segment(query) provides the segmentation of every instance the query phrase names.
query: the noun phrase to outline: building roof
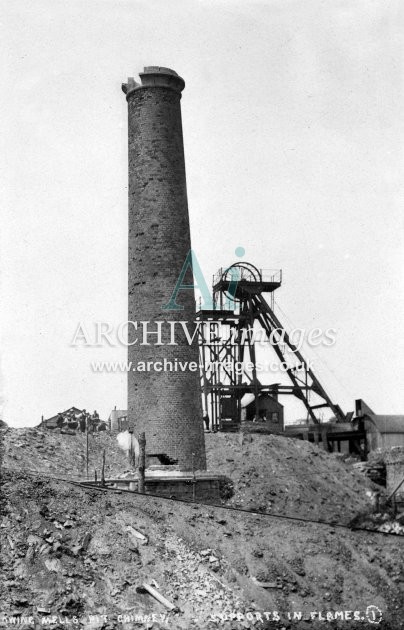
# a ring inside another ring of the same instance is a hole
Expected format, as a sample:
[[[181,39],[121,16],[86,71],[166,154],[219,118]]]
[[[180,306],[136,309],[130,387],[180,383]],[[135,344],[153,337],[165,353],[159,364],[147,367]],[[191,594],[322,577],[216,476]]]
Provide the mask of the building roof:
[[[57,413],[56,415],[44,420],[44,422],[47,422],[55,420],[56,421],[60,413],[64,416],[65,415],[72,412],[77,413],[81,413],[82,410],[73,406],[65,411]]]
[[[264,394],[260,394],[258,397],[258,401],[260,402],[265,401],[265,400],[269,402],[275,407],[279,409],[283,409],[284,406],[277,400],[269,395]],[[248,402],[245,406],[245,407],[249,407],[255,404],[255,397],[253,397],[253,399]]]
[[[108,420],[120,418],[125,417],[128,415],[128,411],[127,410],[117,409],[113,409],[110,414]]]
[[[71,414],[71,412],[77,413],[81,413],[82,410],[73,406],[67,410],[60,412],[57,414],[47,419],[44,419],[43,423],[46,427],[51,429],[53,428],[57,428],[57,421],[59,414],[60,413],[63,417],[67,414]]]

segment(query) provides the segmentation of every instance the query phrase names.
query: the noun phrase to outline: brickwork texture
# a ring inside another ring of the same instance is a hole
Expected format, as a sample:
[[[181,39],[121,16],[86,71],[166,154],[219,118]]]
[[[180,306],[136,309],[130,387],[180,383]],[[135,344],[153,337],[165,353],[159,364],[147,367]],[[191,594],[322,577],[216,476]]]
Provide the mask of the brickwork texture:
[[[166,361],[199,364],[197,338],[191,346],[176,323],[175,345],[164,345],[170,340],[168,321],[187,321],[191,335],[194,329],[195,313],[194,290],[181,290],[176,301],[184,310],[168,311],[162,307],[168,303],[191,245],[189,224],[180,100],[184,82],[174,71],[165,68],[149,67],[140,73],[141,84],[130,79],[122,87],[128,103],[129,215],[129,321],[148,322],[148,330],[157,331],[157,321],[163,322],[162,345],[156,345],[157,335],[150,334],[147,339],[150,345],[141,345],[142,333],[129,326],[129,343],[137,339],[137,343],[129,346],[128,359],[136,366],[141,362]],[[188,368],[184,371],[132,371],[128,373],[128,417],[135,434],[146,433],[146,450],[148,454],[164,454],[177,461],[181,470],[206,470],[206,463],[199,378],[199,370],[192,372]],[[192,274],[188,273],[185,282],[192,283]]]

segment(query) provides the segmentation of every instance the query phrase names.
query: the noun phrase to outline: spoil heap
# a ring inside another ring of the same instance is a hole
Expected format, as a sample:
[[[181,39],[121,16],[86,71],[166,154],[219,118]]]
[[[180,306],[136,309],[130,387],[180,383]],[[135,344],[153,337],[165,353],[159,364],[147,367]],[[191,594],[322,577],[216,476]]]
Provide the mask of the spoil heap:
[[[208,469],[226,476],[229,482],[224,494],[226,505],[252,511],[280,514],[347,524],[358,514],[369,510],[370,502],[366,493],[370,488],[381,490],[351,465],[347,464],[338,457],[326,453],[313,444],[281,436],[269,435],[218,434],[206,434],[206,447],[208,462]],[[53,476],[73,478],[83,478],[86,473],[86,436],[82,434],[66,435],[37,428],[10,428],[4,432],[4,467],[17,470],[43,472]],[[124,451],[119,448],[116,436],[104,432],[89,435],[89,476],[94,479],[94,469],[100,474],[104,448],[106,452],[105,477],[125,476],[129,469],[128,459]]]
[[[383,628],[393,630],[404,627],[402,615],[403,571],[403,538],[363,532],[353,532],[327,526],[287,521],[278,518],[231,511],[218,507],[187,504],[137,495],[104,493],[25,473],[6,471],[3,478],[2,538],[3,582],[1,592],[1,610],[9,617],[33,616],[40,628],[44,617],[59,616],[52,627],[61,629],[63,621],[77,617],[81,627],[128,630],[133,628],[180,629],[296,628],[302,626],[288,620],[287,611],[302,612],[305,619],[309,619],[311,611],[360,611],[363,616],[368,605],[376,605],[383,613]],[[151,584],[181,611],[172,613],[148,594],[136,592],[143,582]],[[317,619],[306,623],[308,628],[324,628],[324,622]],[[347,622],[335,621],[333,628],[347,628]],[[239,615],[239,621],[220,621],[220,614],[225,619]],[[92,625],[89,615],[99,616]],[[360,628],[374,627],[365,621]],[[276,621],[275,610],[282,621]]]
[[[78,432],[74,435],[61,434],[59,430],[51,431],[36,427],[31,428],[9,428],[3,432],[4,438],[4,448],[3,465],[8,468],[19,470],[36,471],[62,477],[67,476],[71,478],[83,477],[86,473],[86,435]],[[106,449],[106,459],[105,476],[112,476],[120,474],[128,465],[128,461],[124,452],[119,447],[115,436],[107,432],[89,434],[89,473],[92,479],[96,468],[100,474],[103,450]]]
[[[329,454],[309,442],[273,435],[207,434],[206,440],[209,469],[219,471],[234,481],[234,494],[228,503],[234,507],[257,511],[299,516],[315,520],[319,519],[346,523],[358,513],[369,509],[369,500],[366,491],[374,485],[357,471],[338,457]]]
[[[382,628],[389,630],[404,628],[402,609],[404,562],[404,538],[280,518],[275,511],[298,512],[305,517],[310,500],[319,504],[319,514],[326,520],[337,516],[331,500],[318,501],[334,488],[335,501],[342,501],[344,488],[347,501],[362,505],[365,485],[336,458],[314,453],[315,446],[289,439],[268,437],[261,443],[256,437],[242,446],[237,435],[208,435],[208,454],[212,467],[221,461],[224,472],[234,479],[235,494],[231,501],[238,504],[251,494],[268,507],[267,496],[272,496],[272,516],[235,511],[220,507],[175,502],[165,499],[87,489],[47,477],[49,473],[83,473],[83,436],[63,436],[47,433],[41,438],[39,429],[2,429],[4,458],[1,526],[3,573],[1,611],[15,620],[32,615],[39,629],[43,619],[56,614],[54,628],[66,628],[65,619],[79,618],[79,627],[129,630],[134,628],[194,630],[253,628],[324,628],[324,621],[309,618],[311,612],[359,611],[365,619],[360,628],[374,628],[364,613],[368,606],[376,606],[383,614]],[[116,439],[105,435],[94,438],[93,462],[101,460],[102,450],[110,444],[107,460],[115,473],[128,467],[126,458],[115,445]],[[153,586],[180,610],[173,613],[148,594],[136,591],[144,581]],[[287,611],[299,612],[307,622],[292,622]],[[312,483],[303,482],[303,471],[311,465]],[[347,628],[350,621],[334,620],[333,628]],[[325,472],[330,479],[320,481]],[[272,465],[278,474],[269,473]]]

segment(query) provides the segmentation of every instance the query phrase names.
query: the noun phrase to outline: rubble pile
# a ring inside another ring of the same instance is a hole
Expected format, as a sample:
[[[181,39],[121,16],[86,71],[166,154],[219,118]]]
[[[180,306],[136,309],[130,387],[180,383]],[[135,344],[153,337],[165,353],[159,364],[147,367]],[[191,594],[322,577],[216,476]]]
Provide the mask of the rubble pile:
[[[79,432],[75,434],[64,434],[57,430],[51,431],[37,427],[29,428],[12,428],[5,426],[3,430],[4,448],[3,453],[3,465],[8,468],[19,470],[46,472],[51,475],[62,476],[67,475],[72,478],[83,478],[86,474],[86,435]],[[112,476],[119,473],[129,465],[124,453],[119,447],[115,436],[107,432],[99,433],[90,433],[88,437],[89,453],[89,477],[94,479],[94,470],[98,471],[99,478],[102,465],[102,455],[104,448],[107,452],[105,471],[106,476]]]
[[[257,511],[300,516],[307,518],[347,523],[358,513],[368,509],[370,504],[366,491],[370,488],[381,489],[375,486],[349,464],[336,455],[327,453],[316,445],[308,442],[276,435],[246,435],[222,433],[206,435],[206,447],[209,469],[220,472],[230,478],[234,485],[234,495],[227,504],[240,508]]]
[[[378,512],[369,511],[365,513],[358,514],[350,523],[351,528],[364,528],[380,532],[404,536],[404,512],[402,511],[394,515],[394,511],[391,507],[389,509]]]
[[[388,630],[404,628],[402,605],[404,589],[404,537],[284,519],[278,512],[296,512],[303,517],[317,514],[325,520],[342,520],[335,505],[344,505],[345,516],[351,512],[350,504],[361,507],[365,488],[363,477],[350,471],[347,465],[324,453],[314,454],[314,445],[276,436],[255,436],[242,444],[236,434],[208,436],[207,449],[210,464],[234,479],[235,493],[230,507],[180,503],[168,499],[83,487],[62,480],[83,472],[81,436],[39,435],[38,429],[2,429],[4,457],[0,530],[3,568],[0,600],[0,626],[23,625],[20,620],[32,617],[30,628],[78,628],[172,630],[237,630],[241,628],[289,630],[302,626],[319,630],[327,625],[320,616],[340,611],[355,611],[365,619],[360,628],[374,627],[366,618],[368,606],[380,611],[383,619],[379,627]],[[100,434],[93,443],[92,462],[101,461],[102,450],[112,441],[106,457],[115,475],[128,469],[127,460],[111,437]],[[257,506],[267,505],[271,496],[272,516],[235,510],[234,503],[250,507],[249,492]],[[336,617],[332,625],[339,630],[347,627],[347,622]],[[302,625],[291,620],[287,613],[301,614]],[[307,511],[310,504],[318,504],[318,512]]]
[[[404,536],[404,513],[402,513],[398,515],[398,517],[393,519],[387,518],[384,523],[383,523],[377,527],[377,531],[387,533],[391,533]]]
[[[287,611],[301,611],[310,629],[324,628],[324,621],[309,620],[311,611],[365,610],[371,604],[382,611],[385,629],[398,630],[404,627],[402,615],[402,596],[404,589],[403,539],[376,533],[357,532],[321,525],[287,521],[278,518],[143,496],[84,489],[58,480],[5,470],[2,487],[3,507],[1,528],[3,571],[0,608],[5,616],[15,620],[32,616],[38,628],[43,626],[43,618],[55,617],[53,628],[68,627],[66,620],[78,619],[75,627],[129,630],[135,628],[192,630],[196,628],[234,630],[239,628],[288,629],[297,627],[287,617]],[[146,583],[162,595],[172,608],[161,603],[141,586]],[[334,621],[333,628],[346,628],[346,622]]]
[[[360,472],[365,475],[375,483],[382,486],[386,486],[386,465],[381,456],[377,458],[373,457],[367,461],[355,463],[354,462],[353,466],[356,471]]]

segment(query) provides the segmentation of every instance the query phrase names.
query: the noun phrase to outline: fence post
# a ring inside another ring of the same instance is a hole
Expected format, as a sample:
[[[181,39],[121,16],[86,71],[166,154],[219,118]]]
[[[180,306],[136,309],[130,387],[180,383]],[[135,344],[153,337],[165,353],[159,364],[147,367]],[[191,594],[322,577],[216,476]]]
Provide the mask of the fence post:
[[[139,493],[145,493],[145,474],[146,452],[146,443],[145,432],[141,432],[139,438],[139,482],[138,489]]]
[[[101,485],[104,486],[105,486],[105,448],[103,451],[102,467],[101,476]]]
[[[88,431],[88,418],[86,418],[86,476],[87,480],[89,478],[89,474],[88,470],[89,466],[89,450]]]

